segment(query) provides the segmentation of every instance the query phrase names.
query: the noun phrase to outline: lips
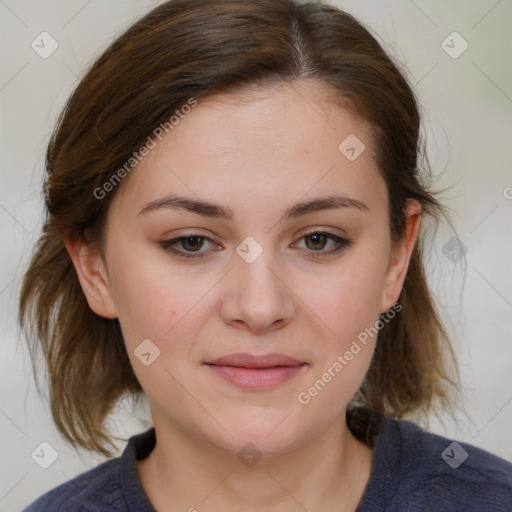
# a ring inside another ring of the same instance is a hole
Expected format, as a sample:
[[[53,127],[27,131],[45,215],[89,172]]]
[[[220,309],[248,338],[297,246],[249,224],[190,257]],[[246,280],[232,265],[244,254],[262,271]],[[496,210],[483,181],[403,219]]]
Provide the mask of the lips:
[[[216,359],[216,360],[206,364],[210,364],[220,366],[230,366],[248,368],[269,368],[281,366],[296,366],[304,364],[304,362],[294,358],[282,354],[274,353],[258,356],[253,355],[246,353],[236,353]]]
[[[297,359],[281,354],[273,353],[260,356],[257,356],[246,353],[238,353],[219,358],[206,364],[209,369],[217,376],[235,386],[242,389],[255,391],[273,388],[291,379],[300,373],[307,364]]]

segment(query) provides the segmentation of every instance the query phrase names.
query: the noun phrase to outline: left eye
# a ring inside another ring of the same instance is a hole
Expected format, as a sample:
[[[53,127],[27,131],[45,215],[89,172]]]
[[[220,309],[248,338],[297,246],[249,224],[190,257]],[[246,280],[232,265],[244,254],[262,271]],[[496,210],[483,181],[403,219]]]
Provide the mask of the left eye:
[[[350,241],[339,237],[331,233],[321,232],[312,232],[303,236],[300,240],[304,240],[306,245],[305,250],[310,252],[306,256],[315,257],[320,257],[338,253],[354,244]],[[203,258],[206,251],[202,251],[206,242],[216,245],[212,239],[208,237],[199,235],[192,235],[185,237],[180,237],[173,239],[160,242],[161,247],[165,250],[186,258]],[[330,241],[332,248],[325,250]]]
[[[307,252],[306,256],[315,258],[326,257],[340,253],[353,245],[352,241],[339,237],[331,233],[325,232],[310,232],[302,237],[300,240],[305,240],[305,243]],[[324,250],[330,241],[334,247],[328,250]]]
[[[336,242],[340,240],[340,239],[331,235],[324,233],[315,232],[304,236],[300,239],[305,241],[306,249],[316,251],[324,249],[328,244],[328,242],[334,242],[334,246],[336,247]],[[330,252],[329,250],[325,252]]]

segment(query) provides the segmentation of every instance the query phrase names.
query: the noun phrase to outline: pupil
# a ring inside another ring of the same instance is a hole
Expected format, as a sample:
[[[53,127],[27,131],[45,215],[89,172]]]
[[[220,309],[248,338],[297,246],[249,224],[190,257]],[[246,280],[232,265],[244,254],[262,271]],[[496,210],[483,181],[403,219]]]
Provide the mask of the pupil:
[[[314,235],[310,235],[309,238],[313,243],[313,245],[317,245],[316,247],[312,247],[315,248],[323,248],[323,245],[325,245],[321,242],[325,242],[325,236],[320,234],[312,234]],[[318,247],[317,243],[318,244],[320,244],[320,247]]]
[[[192,250],[201,248],[202,243],[201,245],[201,241],[200,237],[196,236],[192,237],[189,237],[184,240],[185,244],[191,246]]]

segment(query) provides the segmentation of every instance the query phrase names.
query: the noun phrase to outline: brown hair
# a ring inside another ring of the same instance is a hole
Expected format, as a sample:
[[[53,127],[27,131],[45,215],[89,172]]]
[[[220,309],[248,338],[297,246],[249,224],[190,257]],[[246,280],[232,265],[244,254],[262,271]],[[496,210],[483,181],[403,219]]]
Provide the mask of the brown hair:
[[[291,0],[172,0],[162,4],[127,29],[102,54],[83,77],[62,111],[47,149],[45,196],[48,216],[23,283],[20,301],[20,323],[29,341],[30,353],[35,371],[38,348],[42,350],[46,364],[52,414],[58,429],[73,445],[111,455],[107,445],[113,446],[105,427],[108,414],[122,396],[139,396],[142,390],[129,362],[118,321],[99,317],[89,308],[63,240],[67,236],[78,236],[101,248],[108,208],[119,187],[114,188],[100,200],[95,193],[138,151],[159,124],[167,123],[170,115],[189,101],[244,85],[290,83],[296,79],[317,79],[333,88],[341,101],[372,127],[378,167],[388,187],[390,232],[394,242],[405,233],[404,204],[411,197],[422,204],[422,214],[438,221],[445,211],[423,181],[427,177],[421,168],[420,116],[415,96],[403,75],[366,28],[348,14],[336,8],[316,2],[298,3]],[[432,410],[436,404],[447,410],[451,403],[451,392],[457,387],[458,371],[452,348],[429,291],[422,262],[424,230],[422,226],[399,300],[403,310],[379,331],[375,354],[358,396],[358,405],[378,413],[403,417],[410,413]]]

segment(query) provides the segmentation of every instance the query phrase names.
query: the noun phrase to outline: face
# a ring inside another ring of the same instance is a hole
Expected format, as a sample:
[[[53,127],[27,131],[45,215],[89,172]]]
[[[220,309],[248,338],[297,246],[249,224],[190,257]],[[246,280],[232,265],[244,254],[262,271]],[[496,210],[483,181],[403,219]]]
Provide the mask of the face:
[[[373,144],[367,126],[331,102],[321,84],[300,81],[291,86],[242,90],[201,100],[124,180],[110,208],[104,256],[96,261],[97,276],[80,277],[91,307],[101,315],[119,318],[132,366],[149,400],[156,428],[176,428],[208,444],[235,451],[250,440],[264,453],[281,453],[314,438],[344,417],[346,407],[362,383],[373,353],[376,337],[360,335],[377,322],[380,314],[393,306],[400,293],[416,231],[401,245],[393,247],[390,240],[387,189],[375,165]],[[211,364],[220,358],[240,353],[273,358],[250,361],[243,357]],[[354,134],[365,146],[355,146],[355,153],[339,144]],[[276,354],[294,359],[283,361]]]

